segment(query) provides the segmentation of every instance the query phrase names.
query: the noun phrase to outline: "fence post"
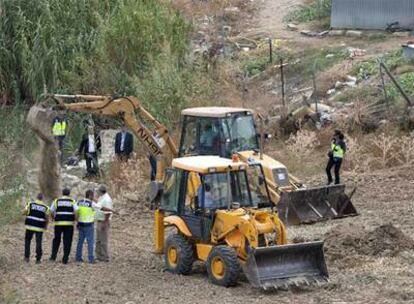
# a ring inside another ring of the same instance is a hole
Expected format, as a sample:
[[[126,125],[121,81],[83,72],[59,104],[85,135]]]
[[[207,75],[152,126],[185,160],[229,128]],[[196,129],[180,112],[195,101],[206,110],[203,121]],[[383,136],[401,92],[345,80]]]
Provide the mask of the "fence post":
[[[272,40],[269,36],[268,40],[269,44],[269,62],[272,63],[273,59],[272,48],[273,50],[272,41]]]
[[[283,63],[283,59],[280,59],[280,72],[281,82],[282,98],[282,103],[285,110],[286,105],[285,102],[285,89],[284,74]]]

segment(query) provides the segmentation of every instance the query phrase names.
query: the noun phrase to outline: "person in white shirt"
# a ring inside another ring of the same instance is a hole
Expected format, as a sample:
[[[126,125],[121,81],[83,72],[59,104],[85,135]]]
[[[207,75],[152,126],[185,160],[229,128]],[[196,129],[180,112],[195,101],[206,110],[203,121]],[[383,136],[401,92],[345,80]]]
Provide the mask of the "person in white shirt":
[[[89,126],[87,132],[83,137],[77,154],[81,155],[83,153],[86,161],[87,171],[86,177],[96,176],[99,175],[98,158],[98,152],[100,152],[101,147],[101,143],[99,135],[95,131],[93,126]]]
[[[108,262],[110,257],[109,254],[109,245],[108,247],[109,239],[110,222],[111,220],[112,212],[109,212],[100,210],[95,213],[95,219],[97,220],[96,237],[95,255],[97,260],[100,261]],[[111,198],[107,192],[105,185],[100,185],[98,189],[98,199],[97,203],[101,208],[104,207],[113,210],[113,203]]]

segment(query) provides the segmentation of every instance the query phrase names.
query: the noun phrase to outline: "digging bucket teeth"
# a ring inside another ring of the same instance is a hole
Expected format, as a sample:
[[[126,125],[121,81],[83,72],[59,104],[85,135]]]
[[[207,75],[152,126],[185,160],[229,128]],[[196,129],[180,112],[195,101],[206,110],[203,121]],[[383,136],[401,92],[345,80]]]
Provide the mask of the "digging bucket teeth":
[[[353,216],[357,215],[357,211],[352,203],[350,198],[345,192],[345,185],[335,185],[296,190],[291,192],[282,192],[280,201],[277,206],[279,212],[279,216],[286,225],[297,225],[305,223],[311,223],[324,220],[349,216]]]
[[[271,289],[286,288],[290,286],[304,286],[314,284],[319,284],[327,281],[329,277],[325,261],[323,249],[323,241],[313,242],[294,244],[257,248],[250,254],[246,263],[243,268],[246,276],[249,281],[254,287],[266,289]]]

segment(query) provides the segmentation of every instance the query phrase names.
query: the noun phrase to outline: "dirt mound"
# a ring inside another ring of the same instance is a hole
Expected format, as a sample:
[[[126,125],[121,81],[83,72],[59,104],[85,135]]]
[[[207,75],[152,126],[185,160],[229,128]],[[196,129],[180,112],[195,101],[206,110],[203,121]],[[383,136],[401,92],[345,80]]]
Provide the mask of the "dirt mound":
[[[334,262],[338,260],[346,259],[350,256],[356,254],[370,256],[395,256],[401,251],[414,249],[414,240],[407,236],[398,228],[390,224],[382,225],[369,232],[364,226],[351,224],[349,225],[339,225],[334,228],[325,235],[325,249],[329,261]]]

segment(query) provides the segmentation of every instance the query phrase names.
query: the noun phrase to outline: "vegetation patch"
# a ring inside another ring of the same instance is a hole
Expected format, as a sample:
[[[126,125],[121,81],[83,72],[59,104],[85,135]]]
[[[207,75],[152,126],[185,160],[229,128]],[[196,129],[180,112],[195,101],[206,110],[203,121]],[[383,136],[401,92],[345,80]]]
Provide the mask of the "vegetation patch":
[[[329,26],[330,20],[331,9],[332,1],[330,0],[312,0],[307,4],[301,5],[286,16],[285,16],[284,20],[287,22],[296,22],[300,23],[309,22],[317,20],[325,25]]]
[[[351,73],[357,76],[359,80],[365,79],[372,76],[379,76],[379,65],[376,57],[369,60],[361,62],[354,67]],[[402,50],[397,50],[392,52],[384,54],[382,60],[391,72],[392,71],[407,64],[406,60],[402,54]]]

